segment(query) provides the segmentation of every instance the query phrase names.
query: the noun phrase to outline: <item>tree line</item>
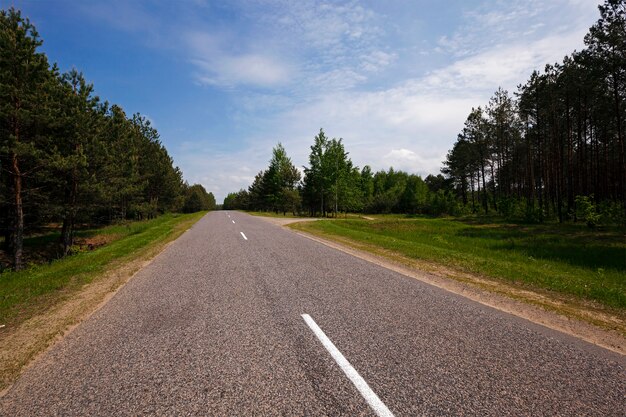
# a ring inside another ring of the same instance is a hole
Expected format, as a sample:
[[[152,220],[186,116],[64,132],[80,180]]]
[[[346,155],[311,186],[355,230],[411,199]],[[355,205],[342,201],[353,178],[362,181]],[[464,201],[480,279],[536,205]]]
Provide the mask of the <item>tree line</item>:
[[[198,185],[190,186],[183,181],[182,174],[161,142],[157,131],[146,117],[136,114],[128,117],[121,107],[101,100],[94,93],[94,88],[76,68],[62,74],[56,64],[51,65],[45,54],[39,51],[42,41],[34,26],[17,9],[0,10],[0,229],[4,238],[4,249],[9,255],[14,271],[22,268],[23,243],[25,234],[52,223],[61,224],[59,256],[67,255],[71,251],[75,229],[82,224],[104,224],[127,219],[147,219],[168,211],[192,211],[215,208],[215,198]]]
[[[458,197],[475,211],[493,211],[508,215],[517,211],[530,218],[557,218],[561,221],[575,219],[581,208],[592,203],[609,215],[623,218],[626,207],[626,170],[624,148],[626,124],[626,2],[622,0],[607,0],[599,8],[601,17],[590,29],[584,40],[586,48],[565,57],[562,63],[547,65],[542,72],[534,71],[526,83],[519,86],[514,96],[499,88],[486,106],[472,109],[456,142],[448,154],[443,171],[452,181]]]
[[[440,174],[436,176],[430,175],[423,180],[420,176],[392,169],[375,172],[367,165],[361,169],[353,164],[344,146],[342,139],[328,138],[321,128],[314,140],[309,156],[309,165],[303,168],[303,174],[295,167],[280,142],[273,150],[268,168],[258,173],[250,186],[235,193],[230,193],[224,200],[223,208],[278,212],[305,213],[309,215],[336,216],[341,213],[354,212],[379,213],[402,213],[435,215],[448,214],[456,215],[463,213],[463,208],[450,189],[449,182]]]
[[[513,96],[499,87],[486,106],[473,108],[466,120],[463,129],[443,163],[442,174],[425,178],[392,169],[373,173],[368,165],[360,169],[352,165],[341,139],[328,139],[322,129],[315,138],[309,157],[309,165],[303,168],[303,179],[293,175],[284,184],[280,179],[276,151],[268,169],[258,174],[250,188],[229,195],[223,204],[225,208],[303,212],[326,215],[344,212],[442,214],[456,215],[474,213],[497,214],[526,221],[539,222],[545,219],[572,220],[584,219],[592,226],[602,216],[609,222],[626,222],[626,170],[624,151],[626,111],[626,2],[622,0],[607,0],[599,7],[600,17],[585,37],[586,48],[564,58],[563,62],[546,66],[543,72],[535,71]],[[278,154],[294,169],[280,144]]]

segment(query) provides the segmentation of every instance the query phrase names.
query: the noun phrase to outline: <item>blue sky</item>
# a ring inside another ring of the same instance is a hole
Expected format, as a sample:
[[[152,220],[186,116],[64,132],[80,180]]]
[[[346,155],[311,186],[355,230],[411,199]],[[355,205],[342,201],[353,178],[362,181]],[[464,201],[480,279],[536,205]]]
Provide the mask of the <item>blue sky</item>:
[[[372,0],[368,1],[250,0],[128,1],[0,0],[0,7],[17,6],[34,22],[44,41],[43,51],[65,71],[75,67],[83,72],[102,98],[122,106],[129,115],[137,111],[147,116],[159,130],[163,142],[190,183],[201,183],[221,201],[227,193],[248,186],[257,172],[267,166],[272,147],[281,140],[297,167],[305,164],[314,137],[322,126],[329,137],[342,137],[353,161],[358,167],[368,164],[375,170],[391,167],[421,174],[437,173],[472,107],[485,104],[500,85],[511,92],[533,72],[584,46],[582,37],[597,19],[599,0]]]

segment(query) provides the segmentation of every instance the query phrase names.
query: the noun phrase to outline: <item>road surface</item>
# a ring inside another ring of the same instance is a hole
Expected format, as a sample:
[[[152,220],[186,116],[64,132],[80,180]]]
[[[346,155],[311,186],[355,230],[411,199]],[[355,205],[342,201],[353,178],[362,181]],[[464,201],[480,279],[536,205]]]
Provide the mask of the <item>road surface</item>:
[[[285,415],[413,416],[418,415],[571,415],[626,416],[626,365],[624,357],[361,260],[244,213],[221,211],[208,214],[141,271],[103,307],[35,362],[0,400],[0,416],[65,415],[135,416],[140,415]]]

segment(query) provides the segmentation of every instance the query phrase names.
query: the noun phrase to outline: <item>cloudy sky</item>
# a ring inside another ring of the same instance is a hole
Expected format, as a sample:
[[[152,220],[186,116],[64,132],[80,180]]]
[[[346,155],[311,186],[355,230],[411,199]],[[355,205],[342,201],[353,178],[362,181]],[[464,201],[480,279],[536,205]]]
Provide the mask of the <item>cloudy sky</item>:
[[[248,186],[257,172],[266,167],[273,146],[280,140],[296,165],[306,165],[310,144],[322,126],[329,137],[342,137],[355,165],[369,164],[375,170],[391,167],[421,174],[436,173],[472,106],[484,105],[499,85],[512,92],[533,72],[584,46],[583,36],[598,17],[598,0],[327,0],[222,0],[130,1],[0,0],[2,8],[15,4],[34,22],[44,41],[43,51],[65,71],[76,66],[95,86],[98,96],[121,105],[129,115],[137,111],[147,116],[159,130],[163,142],[190,183],[201,183],[221,201],[227,193]]]

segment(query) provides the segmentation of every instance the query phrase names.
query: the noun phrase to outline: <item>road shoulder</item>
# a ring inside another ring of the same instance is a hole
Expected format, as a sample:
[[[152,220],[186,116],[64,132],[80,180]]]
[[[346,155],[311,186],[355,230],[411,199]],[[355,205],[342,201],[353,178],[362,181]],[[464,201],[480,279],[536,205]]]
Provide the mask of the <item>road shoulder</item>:
[[[520,287],[474,275],[465,274],[449,270],[442,266],[423,263],[386,250],[381,248],[341,237],[313,234],[291,227],[285,227],[295,233],[351,255],[437,287],[441,288],[487,306],[509,313],[532,322],[570,335],[622,355],[626,355],[626,323],[619,317],[595,309],[591,306],[582,306],[578,304]]]

